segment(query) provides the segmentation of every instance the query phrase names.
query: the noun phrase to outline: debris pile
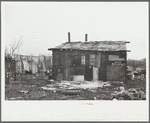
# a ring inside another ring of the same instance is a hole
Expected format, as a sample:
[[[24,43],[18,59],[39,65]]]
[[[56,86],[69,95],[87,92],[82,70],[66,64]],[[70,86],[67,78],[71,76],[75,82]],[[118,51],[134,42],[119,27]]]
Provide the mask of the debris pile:
[[[114,94],[113,92],[111,99],[114,100],[114,99],[121,100],[146,100],[146,94],[139,88],[134,89],[136,88],[131,88],[127,90],[124,90],[123,88],[123,90],[115,92]]]

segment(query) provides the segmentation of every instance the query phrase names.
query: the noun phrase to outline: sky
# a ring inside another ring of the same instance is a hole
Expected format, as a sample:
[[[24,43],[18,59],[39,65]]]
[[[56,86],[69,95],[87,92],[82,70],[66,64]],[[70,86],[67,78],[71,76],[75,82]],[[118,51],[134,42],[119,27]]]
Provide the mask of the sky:
[[[31,55],[31,54],[36,56],[40,54],[47,55],[53,53],[47,49],[52,48],[68,41],[68,31],[71,35],[71,41],[85,41],[85,34],[88,34],[88,41],[128,41],[131,43],[127,43],[127,49],[132,51],[127,53],[127,59],[134,59],[139,60],[147,57],[149,41],[149,28],[148,11],[149,9],[148,2],[12,2],[2,2],[2,19],[3,23],[2,28],[2,33],[4,34],[4,38],[5,47],[9,48],[9,45],[13,43],[16,39],[17,42],[20,38],[22,36],[23,43],[20,49],[20,54],[25,55]]]

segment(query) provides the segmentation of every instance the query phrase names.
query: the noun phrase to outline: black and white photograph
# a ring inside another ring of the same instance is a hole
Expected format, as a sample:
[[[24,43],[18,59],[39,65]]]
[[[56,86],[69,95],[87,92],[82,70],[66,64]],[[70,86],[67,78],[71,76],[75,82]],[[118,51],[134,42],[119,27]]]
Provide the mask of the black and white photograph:
[[[26,104],[31,102],[31,105],[35,103],[44,106],[42,103],[47,103],[48,106],[57,101],[58,105],[55,107],[58,108],[59,103],[63,103],[63,108],[73,103],[78,103],[80,111],[84,106],[91,107],[97,105],[109,103],[110,106],[105,108],[112,107],[111,112],[119,111],[118,104],[125,105],[129,104],[136,105],[139,109],[135,109],[136,114],[128,116],[127,110],[124,112],[129,119],[139,119],[140,121],[144,121],[148,119],[148,110],[149,90],[148,78],[149,62],[149,2],[67,2],[2,2],[2,19],[2,32],[2,65],[1,69],[2,73],[2,100],[6,103],[14,105],[19,103],[19,107],[23,108],[20,103]],[[115,115],[107,116],[102,116],[108,114],[105,112],[99,119],[97,112],[93,117],[88,118],[86,114],[82,120],[88,119],[98,121],[108,121],[112,120]],[[5,119],[11,120],[12,114],[9,118],[4,115]],[[29,120],[29,117],[25,118],[25,113],[21,118]],[[121,113],[119,119],[124,116]],[[47,118],[45,115],[43,121]],[[64,107],[64,103],[68,104]],[[123,105],[122,108],[127,109]],[[135,110],[131,110],[130,114]],[[95,108],[91,111],[94,112]],[[143,115],[137,115],[138,113]]]

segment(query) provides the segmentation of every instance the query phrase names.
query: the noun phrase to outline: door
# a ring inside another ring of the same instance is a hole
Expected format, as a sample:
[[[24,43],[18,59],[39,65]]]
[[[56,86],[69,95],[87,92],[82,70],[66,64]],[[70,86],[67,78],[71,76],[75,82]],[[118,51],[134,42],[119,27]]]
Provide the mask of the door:
[[[70,71],[69,67],[63,67],[63,80],[70,80]]]
[[[93,67],[93,80],[96,81],[100,78],[98,78],[99,73],[99,69],[95,67]]]
[[[89,81],[93,80],[93,67],[91,66],[85,66],[85,74],[84,79]]]

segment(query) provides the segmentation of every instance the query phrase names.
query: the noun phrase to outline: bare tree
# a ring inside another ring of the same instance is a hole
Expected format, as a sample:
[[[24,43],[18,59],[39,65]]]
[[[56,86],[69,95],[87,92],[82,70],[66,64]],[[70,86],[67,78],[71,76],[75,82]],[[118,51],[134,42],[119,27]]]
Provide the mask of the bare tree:
[[[12,66],[13,66],[15,61],[17,58],[17,54],[19,54],[20,48],[23,42],[22,39],[22,35],[18,41],[15,40],[12,45],[11,43],[9,46],[9,48],[5,48],[5,65],[6,63],[5,68],[5,75],[7,79],[8,80],[5,80],[9,82],[10,76],[10,74],[7,74],[8,72],[12,74]],[[15,80],[16,75],[16,71],[14,74],[15,74],[14,78]]]

